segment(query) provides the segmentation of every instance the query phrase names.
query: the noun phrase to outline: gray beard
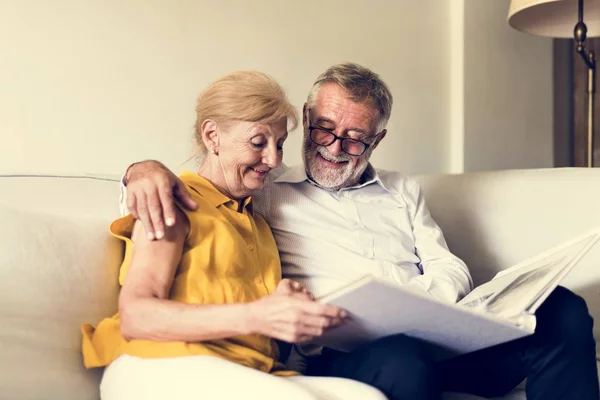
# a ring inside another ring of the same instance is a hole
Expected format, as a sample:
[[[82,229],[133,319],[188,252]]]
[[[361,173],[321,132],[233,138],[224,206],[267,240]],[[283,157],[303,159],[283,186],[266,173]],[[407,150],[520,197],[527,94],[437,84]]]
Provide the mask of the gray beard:
[[[336,157],[328,153],[326,149],[322,146],[317,148],[316,155],[309,160],[310,154],[305,153],[305,158],[306,172],[310,179],[320,187],[329,191],[336,191],[345,187],[349,187],[358,183],[368,164],[367,160],[361,161],[354,170],[348,165],[342,171],[326,168],[320,168],[316,166],[317,162],[315,158],[319,153],[327,159],[336,162],[350,161],[352,157],[344,153]]]

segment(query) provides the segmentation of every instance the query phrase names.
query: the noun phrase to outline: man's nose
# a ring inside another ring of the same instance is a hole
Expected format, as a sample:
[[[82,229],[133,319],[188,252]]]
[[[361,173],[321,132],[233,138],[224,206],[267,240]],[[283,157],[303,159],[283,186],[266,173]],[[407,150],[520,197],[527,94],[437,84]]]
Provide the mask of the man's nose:
[[[342,153],[343,152],[341,144],[342,140],[338,139],[328,146],[327,147],[328,152],[333,155],[336,156]]]

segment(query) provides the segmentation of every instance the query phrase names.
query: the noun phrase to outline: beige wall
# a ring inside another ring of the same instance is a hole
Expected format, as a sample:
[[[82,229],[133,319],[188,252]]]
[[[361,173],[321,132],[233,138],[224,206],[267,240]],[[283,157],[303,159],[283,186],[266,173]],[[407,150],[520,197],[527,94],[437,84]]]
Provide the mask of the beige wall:
[[[552,40],[524,34],[510,28],[506,21],[509,0],[484,1],[476,0],[466,0],[464,28],[465,39],[464,64],[465,85],[464,98],[464,170],[471,171],[518,168],[553,167],[552,114],[553,89],[552,72]]]
[[[547,84],[529,57],[550,57],[550,43],[523,40],[518,33],[510,32],[505,20],[507,2],[471,0],[452,0],[387,1],[341,0],[306,0],[297,2],[270,0],[222,0],[218,1],[178,0],[66,1],[0,0],[0,172],[119,174],[130,161],[148,158],[158,159],[177,170],[192,151],[193,107],[198,92],[215,78],[234,69],[257,69],[270,73],[284,85],[299,110],[314,78],[330,64],[346,61],[359,62],[380,73],[395,95],[395,104],[387,138],[372,159],[378,167],[403,170],[410,173],[441,172],[491,168],[525,166],[544,166],[548,161],[544,155],[531,162],[533,144],[547,147],[552,138],[547,106],[536,97],[549,93]],[[286,162],[291,165],[300,161],[300,132],[296,132],[286,146]],[[485,15],[492,28],[478,39],[461,40],[463,33],[479,29],[475,19]],[[519,142],[507,146],[497,133],[507,133]],[[482,138],[492,139],[503,146],[489,146]],[[519,105],[507,95],[516,89]],[[501,96],[491,95],[498,87],[504,90]],[[505,113],[497,109],[506,101]],[[527,87],[528,79],[533,79],[535,86]],[[488,102],[478,103],[482,95]]]

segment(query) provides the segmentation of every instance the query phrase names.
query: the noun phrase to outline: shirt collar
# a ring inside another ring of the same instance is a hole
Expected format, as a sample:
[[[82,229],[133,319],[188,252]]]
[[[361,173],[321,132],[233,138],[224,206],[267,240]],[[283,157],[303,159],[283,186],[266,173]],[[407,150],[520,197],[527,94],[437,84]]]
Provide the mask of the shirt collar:
[[[273,182],[278,183],[299,183],[307,181],[316,186],[321,187],[318,183],[315,182],[307,176],[304,164],[300,164],[290,168],[286,171]],[[369,163],[362,176],[361,182],[353,186],[341,189],[342,190],[348,190],[361,188],[374,183],[379,185],[387,191],[389,191],[380,178],[375,168]]]
[[[206,200],[210,204],[217,208],[222,205],[237,211],[239,205],[238,201],[230,198],[219,191],[210,181],[194,172],[188,171],[183,171],[180,176],[183,181],[195,192]],[[243,207],[253,216],[253,206],[251,197],[247,197],[244,201]]]

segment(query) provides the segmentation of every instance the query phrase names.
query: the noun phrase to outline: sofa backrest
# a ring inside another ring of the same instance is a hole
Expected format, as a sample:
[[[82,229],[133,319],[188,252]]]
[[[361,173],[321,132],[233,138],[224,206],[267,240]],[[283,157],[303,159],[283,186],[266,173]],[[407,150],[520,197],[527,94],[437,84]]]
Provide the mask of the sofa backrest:
[[[0,175],[0,204],[11,208],[37,212],[45,214],[65,215],[70,217],[79,216],[88,216],[94,218],[102,218],[109,221],[119,215],[118,199],[119,193],[119,186],[118,177],[105,176],[35,175]]]
[[[427,204],[434,218],[442,229],[451,250],[468,264],[477,284],[487,281],[497,272],[553,246],[596,227],[600,227],[600,169],[574,169],[519,170],[448,175],[429,175],[417,177],[424,192]],[[593,257],[600,254],[598,244],[572,273],[582,279],[572,283],[578,286],[585,286],[593,282],[593,278],[600,278],[600,259]],[[599,262],[595,267],[591,266],[592,262]]]
[[[467,263],[477,285],[490,279],[499,271],[535,255],[582,233],[600,226],[600,169],[565,168],[563,169],[520,170],[473,173],[454,175],[430,175],[418,177],[432,215],[443,230],[450,249]],[[585,298],[591,313],[595,320],[595,336],[597,341],[600,337],[600,243],[597,243],[566,278],[563,284]]]

